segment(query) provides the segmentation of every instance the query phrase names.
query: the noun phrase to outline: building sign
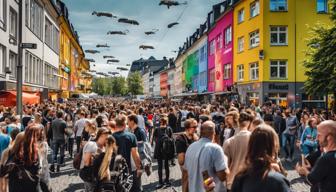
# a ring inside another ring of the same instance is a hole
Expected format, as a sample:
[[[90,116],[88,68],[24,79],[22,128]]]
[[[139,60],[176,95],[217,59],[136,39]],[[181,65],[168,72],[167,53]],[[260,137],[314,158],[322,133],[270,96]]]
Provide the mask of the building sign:
[[[287,84],[282,85],[274,84],[269,84],[269,90],[289,90],[289,85]]]

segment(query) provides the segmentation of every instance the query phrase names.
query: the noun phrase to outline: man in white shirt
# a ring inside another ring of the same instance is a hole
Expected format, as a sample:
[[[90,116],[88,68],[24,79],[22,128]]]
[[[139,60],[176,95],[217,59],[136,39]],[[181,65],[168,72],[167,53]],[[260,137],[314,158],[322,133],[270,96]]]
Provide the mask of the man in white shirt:
[[[84,117],[86,116],[85,112],[81,112],[80,115],[80,119],[75,122],[75,127],[74,125],[75,131],[75,135],[77,148],[77,152],[78,154],[80,150],[81,140],[82,133],[85,128],[87,121],[88,120]]]

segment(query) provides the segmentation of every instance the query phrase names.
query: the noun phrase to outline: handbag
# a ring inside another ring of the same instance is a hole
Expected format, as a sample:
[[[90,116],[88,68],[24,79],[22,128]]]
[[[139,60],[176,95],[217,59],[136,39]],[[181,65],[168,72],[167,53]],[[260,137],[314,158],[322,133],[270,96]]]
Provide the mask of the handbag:
[[[79,173],[79,177],[85,182],[92,183],[94,183],[95,179],[94,180],[93,170],[93,166],[85,166],[85,167],[81,169]]]

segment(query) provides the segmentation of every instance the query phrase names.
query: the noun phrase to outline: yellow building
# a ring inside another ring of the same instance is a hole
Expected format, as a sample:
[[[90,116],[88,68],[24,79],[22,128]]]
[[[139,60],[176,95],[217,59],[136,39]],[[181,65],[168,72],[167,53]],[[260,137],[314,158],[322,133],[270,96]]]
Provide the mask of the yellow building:
[[[302,88],[306,78],[304,74],[305,70],[303,63],[305,57],[306,41],[309,36],[309,27],[319,23],[330,23],[327,1],[319,0],[310,1],[304,0],[242,0],[237,2],[234,8],[234,45],[235,49],[234,54],[234,80],[237,84],[238,91],[243,102],[251,102],[257,104],[270,100],[277,104],[287,106],[299,106],[306,97]]]
[[[65,98],[69,98],[73,94],[85,93],[91,91],[91,86],[92,76],[87,73],[90,68],[89,62],[85,59],[85,55],[79,41],[77,33],[72,26],[68,18],[68,11],[64,3],[58,0],[58,6],[61,11],[61,14],[58,20],[60,27],[60,63],[59,72],[60,80],[59,84],[62,91],[60,97]]]

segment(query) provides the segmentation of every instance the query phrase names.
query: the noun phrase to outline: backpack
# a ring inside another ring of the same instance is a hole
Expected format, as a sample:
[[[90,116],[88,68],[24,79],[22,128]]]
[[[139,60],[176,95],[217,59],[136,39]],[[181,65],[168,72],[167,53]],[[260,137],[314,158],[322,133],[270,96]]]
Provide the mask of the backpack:
[[[111,164],[113,164],[113,168],[111,171],[111,180],[109,181],[98,181],[96,187],[95,192],[126,192],[130,191],[131,188],[133,183],[133,175],[130,175],[129,172],[126,160],[120,155],[116,155],[111,161]]]
[[[174,139],[168,136],[168,132],[167,134],[169,128],[167,127],[165,131],[165,132],[161,138],[161,154],[164,159],[168,159],[169,160],[174,158],[175,156],[175,143]]]

